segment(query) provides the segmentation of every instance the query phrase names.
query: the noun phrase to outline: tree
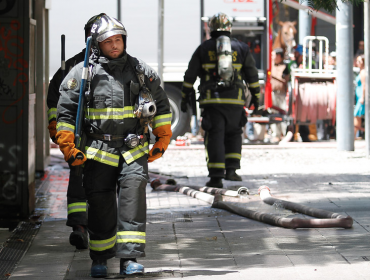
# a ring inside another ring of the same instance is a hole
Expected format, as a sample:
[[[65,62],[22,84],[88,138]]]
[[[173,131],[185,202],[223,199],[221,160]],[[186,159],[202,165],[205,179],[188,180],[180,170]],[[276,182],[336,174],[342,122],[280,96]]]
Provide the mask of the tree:
[[[323,9],[331,13],[334,12],[337,7],[337,0],[299,0],[300,3],[305,2],[305,4],[314,10],[318,10]],[[364,2],[366,0],[339,0],[345,3],[350,3],[354,5],[359,5],[359,4]],[[283,2],[285,0],[280,0],[280,2]]]

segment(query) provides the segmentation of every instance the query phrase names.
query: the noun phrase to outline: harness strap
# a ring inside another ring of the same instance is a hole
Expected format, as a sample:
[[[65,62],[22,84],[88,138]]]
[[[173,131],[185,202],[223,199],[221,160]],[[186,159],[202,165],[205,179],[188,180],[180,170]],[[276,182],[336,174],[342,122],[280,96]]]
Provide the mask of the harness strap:
[[[86,132],[87,136],[96,140],[109,141],[113,141],[122,140],[126,138],[128,136],[121,135],[103,134],[94,133]]]

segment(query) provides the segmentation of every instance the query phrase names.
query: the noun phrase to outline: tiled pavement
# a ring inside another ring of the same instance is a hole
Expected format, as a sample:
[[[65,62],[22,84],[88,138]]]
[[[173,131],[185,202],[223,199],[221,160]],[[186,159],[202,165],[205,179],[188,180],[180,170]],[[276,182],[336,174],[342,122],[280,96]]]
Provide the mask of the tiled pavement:
[[[305,229],[288,229],[269,225],[242,217],[219,209],[211,208],[209,204],[179,193],[155,192],[147,187],[148,222],[147,227],[147,257],[139,260],[145,265],[147,273],[140,278],[157,279],[280,279],[370,279],[370,197],[369,160],[365,155],[365,144],[356,141],[356,150],[352,152],[338,152],[334,143],[294,143],[284,146],[244,146],[242,154],[242,168],[239,172],[243,178],[243,182],[224,182],[225,187],[232,189],[239,185],[248,186],[251,195],[244,201],[244,206],[253,210],[271,213],[285,217],[302,216],[261,202],[257,193],[258,186],[268,185],[274,197],[300,203],[305,205],[351,216],[354,220],[353,229],[327,228]],[[90,261],[87,250],[76,250],[68,244],[69,228],[65,226],[66,208],[66,194],[68,171],[59,152],[53,149],[53,162],[38,190],[37,212],[45,215],[41,228],[24,256],[11,275],[9,279],[89,279]],[[208,180],[204,152],[201,146],[179,148],[171,146],[163,157],[150,165],[150,171],[170,175],[182,184],[202,185]],[[109,264],[110,279],[118,278],[118,259],[110,259]]]

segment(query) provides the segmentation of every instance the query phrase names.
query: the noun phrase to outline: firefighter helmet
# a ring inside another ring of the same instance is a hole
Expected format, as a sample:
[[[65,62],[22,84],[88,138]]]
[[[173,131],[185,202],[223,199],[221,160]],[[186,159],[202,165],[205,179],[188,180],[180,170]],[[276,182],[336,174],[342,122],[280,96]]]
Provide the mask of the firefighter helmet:
[[[85,33],[85,43],[87,39],[87,38],[90,34],[91,28],[93,24],[97,19],[98,18],[104,14],[105,13],[100,13],[102,14],[96,15],[90,18],[87,22],[84,27]]]
[[[94,51],[100,53],[99,46],[98,44],[103,41],[112,36],[121,34],[123,38],[124,44],[124,49],[126,49],[126,42],[127,32],[124,26],[121,22],[116,19],[109,16],[103,13],[98,16],[97,17],[91,28],[92,46]]]
[[[217,31],[227,31],[231,32],[232,26],[232,20],[226,14],[222,13],[217,13],[209,20],[209,24],[210,32]]]

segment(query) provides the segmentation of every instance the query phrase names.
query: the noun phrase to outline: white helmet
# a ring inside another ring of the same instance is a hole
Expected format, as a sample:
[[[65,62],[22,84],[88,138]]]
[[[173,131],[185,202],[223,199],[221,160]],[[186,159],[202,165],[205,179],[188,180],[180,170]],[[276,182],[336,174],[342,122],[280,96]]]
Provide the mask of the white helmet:
[[[112,36],[121,34],[123,38],[125,50],[127,44],[126,42],[127,32],[124,26],[120,21],[105,14],[100,14],[96,19],[91,28],[92,44],[93,49],[100,52],[98,43],[103,41]]]
[[[231,32],[232,28],[232,21],[226,14],[222,13],[217,13],[210,19],[208,24],[210,29],[210,32],[217,31],[226,31]]]

